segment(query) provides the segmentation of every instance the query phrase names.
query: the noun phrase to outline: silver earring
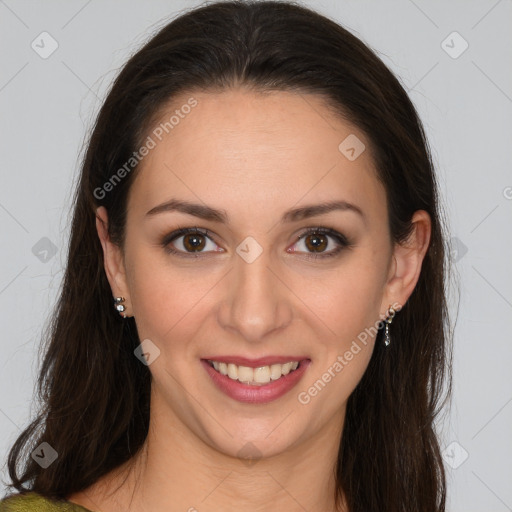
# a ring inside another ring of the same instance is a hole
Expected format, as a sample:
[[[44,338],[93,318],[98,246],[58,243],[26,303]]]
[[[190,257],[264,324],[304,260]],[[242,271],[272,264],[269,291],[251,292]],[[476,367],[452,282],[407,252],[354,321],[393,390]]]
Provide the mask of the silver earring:
[[[391,342],[391,340],[389,330],[389,325],[391,324],[396,313],[396,310],[391,306],[390,306],[387,313],[387,318],[383,321],[385,322],[385,326],[384,343],[387,348]]]
[[[122,314],[123,313],[126,309],[125,305],[122,303],[126,300],[125,299],[124,297],[115,297],[114,300],[114,306],[116,310],[120,313],[121,313],[124,318],[126,318],[126,315]]]

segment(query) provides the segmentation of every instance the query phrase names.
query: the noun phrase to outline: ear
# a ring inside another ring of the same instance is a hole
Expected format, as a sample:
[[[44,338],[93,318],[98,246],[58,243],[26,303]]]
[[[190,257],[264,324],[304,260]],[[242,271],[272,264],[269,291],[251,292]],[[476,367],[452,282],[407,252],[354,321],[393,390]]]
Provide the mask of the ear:
[[[125,317],[132,316],[130,312],[131,308],[129,297],[129,290],[127,284],[123,253],[121,247],[111,241],[108,231],[108,214],[105,207],[99,207],[96,211],[96,229],[103,249],[104,263],[104,268],[112,291],[113,297],[124,297],[126,301],[122,302],[126,309],[122,314]]]
[[[422,264],[430,242],[431,230],[431,220],[429,214],[423,210],[417,210],[412,217],[412,230],[409,237],[405,242],[395,244],[392,260],[389,271],[387,283],[382,305],[382,311],[387,312],[390,305],[394,305],[395,309],[403,307],[412,293],[418,281],[420,275]]]

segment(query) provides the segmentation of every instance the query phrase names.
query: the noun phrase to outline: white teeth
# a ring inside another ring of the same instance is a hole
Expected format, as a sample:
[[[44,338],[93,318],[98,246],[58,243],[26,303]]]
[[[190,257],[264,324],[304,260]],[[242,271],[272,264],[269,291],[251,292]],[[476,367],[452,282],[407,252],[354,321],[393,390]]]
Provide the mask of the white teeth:
[[[253,374],[254,372],[254,376],[253,378],[255,382],[260,383],[266,383],[270,382],[270,371],[269,366],[265,366],[263,367],[259,367],[254,369]]]
[[[276,380],[280,378],[282,374],[281,369],[282,371],[282,365],[278,364],[274,364],[270,366],[270,377],[272,380]]]
[[[291,362],[283,365],[282,372],[283,375],[287,375],[290,371],[292,364]]]
[[[237,380],[244,383],[255,385],[262,385],[278,379],[297,369],[299,365],[299,361],[290,362],[283,364],[275,364],[268,366],[254,368],[243,366],[239,366],[231,363],[227,364],[223,362],[210,361],[215,370],[233,380]]]
[[[253,381],[254,372],[252,368],[243,366],[238,366],[237,369],[238,376],[237,377],[240,382],[249,382]]]
[[[238,370],[236,366],[236,365],[230,363],[229,365],[228,363],[228,375],[231,379],[236,380],[238,377]]]

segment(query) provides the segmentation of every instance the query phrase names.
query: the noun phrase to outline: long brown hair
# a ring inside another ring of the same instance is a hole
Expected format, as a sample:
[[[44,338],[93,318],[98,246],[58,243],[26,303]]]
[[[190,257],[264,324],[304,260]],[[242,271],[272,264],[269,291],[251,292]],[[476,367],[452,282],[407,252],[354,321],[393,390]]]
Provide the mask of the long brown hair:
[[[76,192],[68,258],[60,296],[49,330],[37,390],[41,405],[38,416],[21,434],[7,456],[12,489],[35,491],[47,497],[60,499],[82,490],[135,455],[145,441],[149,423],[150,371],[132,354],[139,342],[134,318],[122,320],[112,307],[112,293],[103,268],[103,255],[95,227],[95,209],[104,205],[109,213],[109,234],[116,243],[123,244],[127,196],[137,170],[136,166],[106,192],[104,187],[144,142],[157,115],[176,95],[197,90],[220,90],[241,85],[258,91],[289,91],[322,95],[336,113],[363,130],[371,143],[378,175],[386,190],[392,241],[402,243],[410,231],[412,213],[421,208],[429,213],[432,223],[431,240],[415,290],[392,324],[393,344],[384,349],[380,330],[368,369],[349,399],[336,470],[337,502],[344,494],[351,512],[436,512],[445,510],[446,480],[434,421],[451,392],[451,350],[446,302],[445,239],[434,169],[422,124],[403,87],[373,51],[339,24],[299,4],[288,2],[222,1],[196,8],[167,24],[128,61],[114,82],[96,120],[89,139]],[[30,457],[31,450],[46,441],[58,452],[58,458],[45,470]]]

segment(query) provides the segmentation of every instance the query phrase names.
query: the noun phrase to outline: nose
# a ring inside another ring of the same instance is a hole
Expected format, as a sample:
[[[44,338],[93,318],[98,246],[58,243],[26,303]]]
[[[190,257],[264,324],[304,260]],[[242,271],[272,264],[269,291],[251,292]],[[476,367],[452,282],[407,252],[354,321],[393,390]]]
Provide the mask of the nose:
[[[242,257],[236,256],[233,269],[229,273],[224,284],[224,297],[218,309],[218,321],[223,328],[236,332],[237,336],[249,342],[254,343],[265,341],[267,336],[277,330],[286,328],[293,320],[292,293],[276,270],[271,268],[267,250],[264,250],[256,260],[251,262],[245,261]]]

